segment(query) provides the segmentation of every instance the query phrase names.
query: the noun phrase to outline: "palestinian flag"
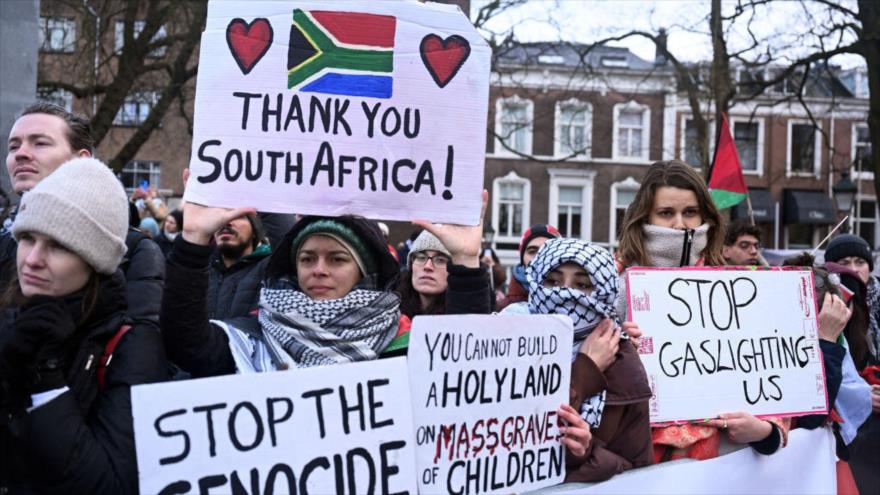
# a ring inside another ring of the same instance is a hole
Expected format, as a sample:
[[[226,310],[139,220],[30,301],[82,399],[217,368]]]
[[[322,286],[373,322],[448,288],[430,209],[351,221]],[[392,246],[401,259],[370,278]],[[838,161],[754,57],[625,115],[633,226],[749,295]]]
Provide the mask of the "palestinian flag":
[[[393,51],[397,18],[391,16],[348,12],[308,11],[294,9],[290,36],[287,67],[288,73],[288,89],[299,87],[299,91],[363,97],[390,98],[392,94]]]
[[[727,116],[722,113],[722,123],[718,136],[708,187],[713,200],[718,209],[724,209],[737,205],[748,197],[748,191],[743,177],[742,168],[735,142],[728,125]]]

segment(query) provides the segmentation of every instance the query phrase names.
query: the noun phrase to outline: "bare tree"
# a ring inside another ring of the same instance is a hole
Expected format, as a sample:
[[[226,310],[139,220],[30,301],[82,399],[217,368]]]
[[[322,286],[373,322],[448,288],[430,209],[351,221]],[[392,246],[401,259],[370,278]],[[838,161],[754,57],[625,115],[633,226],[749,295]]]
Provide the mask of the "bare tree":
[[[106,141],[127,99],[138,93],[148,93],[150,110],[146,118],[138,118],[133,132],[129,133],[123,143],[114,143],[118,149],[107,163],[117,172],[135,156],[169,111],[178,111],[189,121],[192,105],[192,92],[184,91],[197,72],[199,39],[205,23],[207,8],[206,0],[171,1],[161,0],[142,2],[131,0],[43,0],[43,10],[69,15],[81,21],[82,33],[75,45],[73,54],[61,55],[46,54],[42,56],[37,84],[49,90],[63,90],[91,104],[86,106],[96,144]]]

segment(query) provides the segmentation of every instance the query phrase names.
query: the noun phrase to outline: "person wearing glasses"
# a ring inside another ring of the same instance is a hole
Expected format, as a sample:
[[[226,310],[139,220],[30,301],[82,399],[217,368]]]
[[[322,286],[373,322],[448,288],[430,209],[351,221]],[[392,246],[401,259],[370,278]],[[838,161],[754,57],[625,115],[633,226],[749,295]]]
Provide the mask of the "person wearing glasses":
[[[761,244],[762,231],[758,227],[741,222],[735,222],[727,228],[722,254],[727,265],[734,266],[752,266],[760,264],[759,255]]]
[[[401,300],[401,314],[411,319],[419,315],[431,315],[477,313],[488,313],[486,304],[474,305],[474,301],[487,302],[490,297],[490,290],[486,267],[482,265],[478,275],[470,271],[463,271],[460,266],[452,264],[453,254],[433,233],[425,230],[416,238],[407,257],[407,268],[402,275],[398,288]]]

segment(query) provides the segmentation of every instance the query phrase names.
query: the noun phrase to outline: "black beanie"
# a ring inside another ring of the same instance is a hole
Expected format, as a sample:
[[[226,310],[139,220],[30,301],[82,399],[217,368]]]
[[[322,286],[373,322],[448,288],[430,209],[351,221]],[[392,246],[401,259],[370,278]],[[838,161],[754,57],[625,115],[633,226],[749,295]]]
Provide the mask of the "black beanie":
[[[844,258],[852,256],[858,257],[868,261],[869,270],[873,272],[874,268],[873,258],[870,247],[866,241],[860,237],[850,234],[842,234],[832,239],[829,243],[824,255],[825,261],[836,262]]]

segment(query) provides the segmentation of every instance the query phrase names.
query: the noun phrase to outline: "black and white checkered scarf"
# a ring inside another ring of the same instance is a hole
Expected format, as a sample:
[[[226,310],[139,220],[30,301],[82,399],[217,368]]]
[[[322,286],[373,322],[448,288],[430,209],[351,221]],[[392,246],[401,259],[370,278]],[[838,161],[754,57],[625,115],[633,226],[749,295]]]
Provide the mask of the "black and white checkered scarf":
[[[306,367],[376,359],[378,355],[396,336],[400,314],[398,296],[391,292],[360,289],[353,290],[343,298],[332,300],[313,300],[299,290],[263,288],[261,292],[259,318],[262,329],[279,343],[298,367]]]
[[[529,311],[533,314],[556,314],[567,315],[572,319],[574,330],[574,339],[571,356],[575,357],[582,343],[597,325],[605,318],[616,319],[615,304],[618,294],[617,275],[614,261],[609,251],[585,241],[569,238],[549,239],[541,248],[527,270],[527,276],[529,287]],[[567,262],[573,262],[585,269],[594,285],[593,291],[589,296],[580,291],[569,288],[547,288],[542,285],[548,274],[554,269]],[[581,415],[591,428],[597,428],[600,422],[605,403],[605,390],[582,403]],[[627,334],[621,333],[621,339],[628,339]]]

